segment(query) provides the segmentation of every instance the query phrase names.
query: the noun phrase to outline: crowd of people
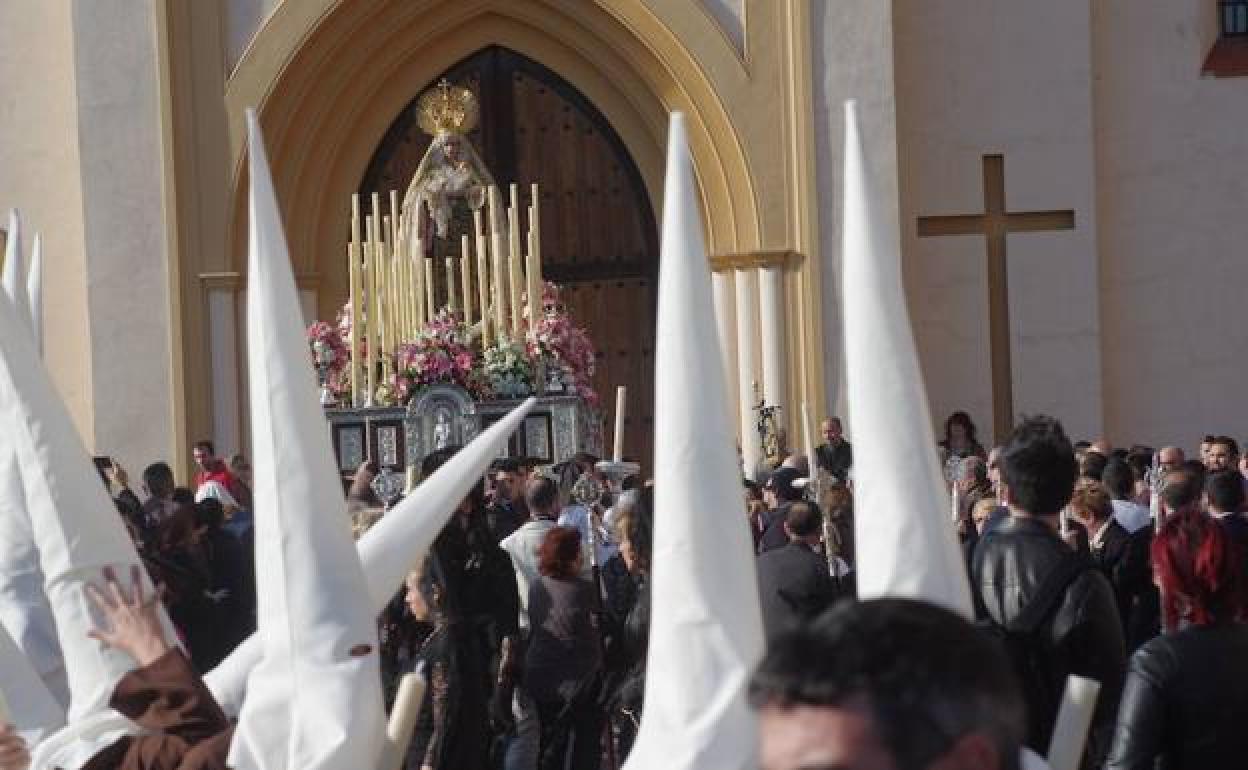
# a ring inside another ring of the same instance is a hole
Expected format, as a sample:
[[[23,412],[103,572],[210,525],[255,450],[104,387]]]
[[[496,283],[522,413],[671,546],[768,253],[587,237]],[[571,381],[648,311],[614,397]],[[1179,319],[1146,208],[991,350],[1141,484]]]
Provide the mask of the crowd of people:
[[[865,738],[845,739],[842,720],[859,719],[892,767],[1015,767],[1019,747],[1046,753],[1068,675],[1080,675],[1101,683],[1083,762],[1086,768],[1234,767],[1248,749],[1237,722],[1248,716],[1248,698],[1237,683],[1248,656],[1245,582],[1248,540],[1244,466],[1234,439],[1208,435],[1196,460],[1177,448],[1115,448],[1102,441],[1071,443],[1054,419],[1028,418],[1001,447],[984,448],[967,414],[951,415],[940,447],[976,617],[973,622],[920,602],[896,599],[855,602],[854,523],[854,512],[852,450],[836,417],[825,420],[813,470],[805,456],[787,454],[744,485],[767,652],[754,678],[750,696],[760,715],[764,769],[809,767],[809,756],[827,756],[826,766],[867,767]],[[596,770],[621,764],[636,737],[644,702],[654,488],[633,477],[614,498],[588,454],[551,468],[516,458],[500,459],[466,498],[379,620],[383,675],[389,699],[401,674],[420,669],[430,685],[404,765],[413,769]],[[225,463],[209,442],[199,442],[193,487],[179,488],[167,463],[148,465],[137,494],[119,464],[100,464],[117,506],[196,671],[208,672],[256,628],[249,467],[240,455]],[[371,485],[379,469],[370,461],[345,489],[357,537],[385,513]],[[455,453],[454,447],[425,456],[418,476],[430,476]]]

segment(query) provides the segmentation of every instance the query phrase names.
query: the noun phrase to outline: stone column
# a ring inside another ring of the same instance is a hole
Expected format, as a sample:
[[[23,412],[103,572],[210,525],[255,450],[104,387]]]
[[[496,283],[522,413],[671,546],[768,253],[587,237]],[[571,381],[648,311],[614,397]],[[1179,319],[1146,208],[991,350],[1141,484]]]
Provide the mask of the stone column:
[[[758,326],[758,303],[756,289],[756,268],[736,268],[735,276],[737,349],[740,439],[746,478],[754,479],[756,469],[762,457],[761,441],[756,429],[754,408],[755,398],[753,389],[758,377],[758,352],[756,339]]]
[[[737,378],[737,347],[733,273],[730,268],[713,272],[712,282],[718,337],[724,364],[725,385],[731,391]],[[733,420],[737,420],[737,408],[735,403],[730,403],[730,413]]]
[[[787,399],[787,367],[783,267],[778,265],[767,265],[759,269],[760,334],[761,338],[763,393],[767,404],[781,407],[779,421],[781,426],[790,420]],[[791,449],[793,437],[789,437]]]

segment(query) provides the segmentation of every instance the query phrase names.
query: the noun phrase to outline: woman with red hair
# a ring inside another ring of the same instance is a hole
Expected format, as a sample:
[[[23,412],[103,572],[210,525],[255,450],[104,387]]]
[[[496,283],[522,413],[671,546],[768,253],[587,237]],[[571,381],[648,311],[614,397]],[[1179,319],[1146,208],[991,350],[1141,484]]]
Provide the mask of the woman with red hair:
[[[541,727],[540,770],[595,770],[600,766],[603,714],[597,698],[602,662],[599,632],[595,615],[594,584],[580,576],[585,558],[579,529],[556,526],[547,532],[538,550],[539,580],[530,585],[529,598],[530,638],[525,663],[523,686],[537,704]]]
[[[1189,510],[1170,517],[1153,541],[1151,550],[1156,580],[1161,590],[1165,633],[1142,646],[1131,658],[1107,770],[1131,770],[1147,768],[1243,768],[1248,759],[1248,627],[1242,623],[1246,607],[1242,556],[1217,522],[1202,512]]]

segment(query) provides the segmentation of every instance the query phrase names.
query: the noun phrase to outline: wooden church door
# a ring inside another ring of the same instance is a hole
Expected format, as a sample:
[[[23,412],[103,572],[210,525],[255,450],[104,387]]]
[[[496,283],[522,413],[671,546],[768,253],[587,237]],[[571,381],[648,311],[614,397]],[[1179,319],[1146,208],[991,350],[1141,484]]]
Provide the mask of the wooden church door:
[[[543,277],[561,286],[562,300],[576,322],[587,330],[598,352],[594,385],[600,397],[605,454],[610,452],[617,385],[627,386],[629,394],[625,434],[625,457],[642,462],[644,475],[652,474],[654,347],[658,246],[653,211],[639,172],[623,144],[605,118],[576,88],[542,65],[509,49],[493,46],[475,53],[416,91],[413,100],[394,121],[373,156],[359,188],[364,200],[373,192],[405,191],[431,140],[417,125],[414,99],[445,77],[453,84],[470,88],[479,98],[481,119],[477,128],[468,135],[501,188],[515,181],[526,194],[530,183],[538,182],[541,190]]]

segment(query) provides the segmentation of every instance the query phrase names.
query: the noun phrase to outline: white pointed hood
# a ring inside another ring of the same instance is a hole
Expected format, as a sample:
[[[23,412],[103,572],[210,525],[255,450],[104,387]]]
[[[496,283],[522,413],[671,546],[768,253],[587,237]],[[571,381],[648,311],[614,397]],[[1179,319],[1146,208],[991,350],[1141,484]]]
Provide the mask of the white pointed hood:
[[[53,694],[60,707],[60,720],[63,724],[70,699],[63,658],[57,638],[55,622],[44,589],[44,579],[26,508],[24,488],[16,456],[8,445],[0,445],[0,625],[37,673],[46,690]]]
[[[43,683],[39,675],[4,627],[0,625],[0,694],[9,710],[8,720],[29,745],[34,745],[63,725],[65,720],[65,711]]]
[[[843,308],[849,413],[854,429],[855,521],[855,538],[858,594],[861,599],[895,596],[926,600],[971,618],[970,593],[963,560],[947,509],[947,502],[924,385],[918,363],[902,283],[899,232],[874,213],[871,181],[868,175],[853,101],[845,103],[845,130],[843,250]]]
[[[33,241],[26,285],[28,309],[36,349],[42,353],[43,347],[42,298],[42,239],[40,233],[36,233]]]
[[[431,545],[457,507],[474,485],[479,484],[488,468],[510,436],[517,431],[536,403],[536,399],[530,398],[478,436],[418,486],[365,533],[357,545],[369,591],[371,613],[380,613],[402,584],[407,573],[423,560]],[[206,684],[227,714],[237,714],[243,701],[247,674],[260,658],[259,635],[253,635],[205,677]]]
[[[35,350],[28,331],[7,299],[0,300],[0,424],[19,465],[31,529],[44,575],[44,591],[52,608],[72,698],[69,716],[70,723],[106,709],[116,681],[135,664],[129,656],[100,644],[86,635],[94,626],[83,588],[85,581],[99,581],[101,568],[112,566],[122,576],[141,564],[135,548]],[[167,634],[174,638],[166,619]]]
[[[670,124],[662,228],[656,363],[655,425],[662,427],[655,440],[655,503],[651,587],[652,602],[645,703],[639,734],[625,770],[728,770],[757,767],[757,725],[746,701],[747,682],[764,649],[752,546],[740,488],[734,435],[728,424],[729,409],[717,339],[709,271],[683,114],[673,113]]]
[[[254,111],[247,110],[250,163],[250,229],[248,275],[248,361],[255,499],[256,578],[262,658],[249,677],[248,693],[231,748],[229,765],[237,770],[337,770],[348,767],[373,767],[383,744],[385,719],[381,689],[375,616],[360,598],[367,589],[352,539],[327,432],[308,361],[298,297],[263,141]]]
[[[25,279],[23,260],[20,214],[17,209],[11,209],[9,213],[4,262],[0,276],[0,283],[22,323],[30,326],[30,314]]]

